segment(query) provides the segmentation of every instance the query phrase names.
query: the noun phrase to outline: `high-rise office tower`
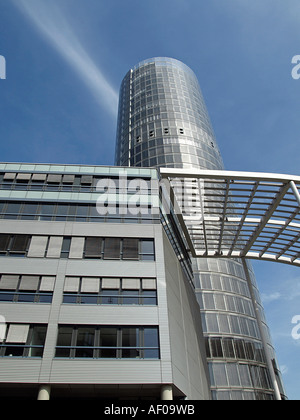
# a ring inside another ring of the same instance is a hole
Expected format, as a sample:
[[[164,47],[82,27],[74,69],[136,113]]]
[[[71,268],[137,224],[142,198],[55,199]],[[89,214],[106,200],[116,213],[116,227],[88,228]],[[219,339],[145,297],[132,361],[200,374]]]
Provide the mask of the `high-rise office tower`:
[[[153,58],[141,62],[127,73],[121,85],[120,94],[116,155],[116,165],[122,166],[212,169],[223,169],[222,160],[196,76],[189,67],[177,60],[168,58]],[[212,395],[214,399],[275,399],[284,394],[275,360],[275,356],[259,296],[254,274],[250,264],[246,261],[235,259],[201,258],[193,262],[195,291],[202,317],[202,326],[206,343],[207,360],[209,365]],[[190,188],[195,188],[191,180]],[[173,187],[178,189],[178,184]]]

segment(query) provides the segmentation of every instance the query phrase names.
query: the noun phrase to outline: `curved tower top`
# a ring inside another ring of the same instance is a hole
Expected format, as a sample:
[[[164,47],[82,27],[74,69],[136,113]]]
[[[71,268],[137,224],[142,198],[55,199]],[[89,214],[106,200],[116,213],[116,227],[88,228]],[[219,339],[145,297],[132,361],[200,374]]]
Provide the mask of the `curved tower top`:
[[[185,168],[223,169],[223,163],[213,131],[198,81],[193,71],[186,65],[180,61],[172,58],[157,57],[142,61],[127,73],[122,82],[120,92],[119,112],[115,163],[119,166],[157,166]]]

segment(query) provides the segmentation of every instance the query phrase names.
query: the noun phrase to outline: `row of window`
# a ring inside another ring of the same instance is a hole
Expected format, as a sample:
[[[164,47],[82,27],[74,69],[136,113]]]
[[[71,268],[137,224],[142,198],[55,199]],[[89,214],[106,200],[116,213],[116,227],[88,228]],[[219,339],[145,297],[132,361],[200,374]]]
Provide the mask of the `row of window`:
[[[112,305],[157,305],[157,300],[156,279],[152,278],[110,278],[88,277],[65,277],[63,297],[63,303],[68,304]],[[53,276],[21,275],[0,275],[0,302],[52,303],[54,286],[56,278]]]
[[[258,362],[262,363],[266,363],[265,355],[262,344],[259,342],[233,338],[225,337],[210,337],[205,339],[206,345],[206,353],[208,358],[212,358],[214,359],[219,358],[234,359],[245,360],[249,360]]]
[[[150,278],[106,278],[82,277],[66,277],[64,288],[63,303],[74,304],[119,305],[157,305],[157,300],[156,279]]]
[[[32,184],[39,185],[43,184],[48,185],[62,185],[85,186],[96,186],[99,181],[103,179],[107,179],[108,178],[103,176],[85,175],[59,174],[32,173],[10,172],[2,172],[0,175],[0,184]],[[128,189],[130,190],[131,181],[136,178],[128,177],[127,180]],[[111,176],[108,177],[118,185],[119,178]],[[150,185],[151,180],[148,178],[143,178],[143,182],[148,184],[150,188]],[[122,179],[122,183],[124,182]]]
[[[19,256],[38,257],[61,258],[89,258],[113,260],[124,260],[151,261],[155,261],[154,243],[154,239],[120,238],[79,237],[45,236],[17,235],[0,234],[0,256]]]
[[[97,359],[101,358],[120,359],[160,359],[159,333],[158,327],[152,326],[85,326],[81,325],[79,326],[59,326],[55,354],[55,358],[88,358]],[[17,324],[7,324],[0,345],[0,357],[21,357],[28,358],[32,357],[39,358],[43,357],[43,354],[47,331],[47,326],[43,325]]]
[[[209,293],[198,293],[197,298],[201,308],[205,310],[213,310],[222,311],[235,312],[255,317],[254,309],[251,300],[243,297],[226,294],[218,293]]]
[[[247,336],[259,339],[260,335],[258,329],[257,322],[253,319],[239,315],[224,314],[212,313],[207,312],[202,314],[202,321],[203,329],[205,333],[218,333],[225,334],[240,335]]]
[[[0,219],[13,220],[27,220],[50,221],[93,222],[106,222],[119,223],[123,221],[126,223],[154,223],[159,220],[157,215],[152,211],[152,207],[146,206],[135,207],[133,212],[130,208],[125,207],[121,207],[117,204],[110,208],[107,215],[101,215],[97,210],[96,204],[53,203],[41,202],[26,202],[2,201],[0,204]]]
[[[41,358],[43,354],[47,330],[47,325],[12,324],[7,324],[5,327],[5,334],[1,334],[0,347],[0,357],[36,357]],[[3,331],[3,324],[1,328]]]
[[[196,288],[203,290],[217,290],[225,292],[232,293],[244,296],[250,299],[250,294],[247,282],[237,278],[234,278],[221,275],[213,274],[208,274],[203,273],[199,274],[196,274],[195,278],[195,282]],[[234,268],[233,264],[228,268]],[[227,271],[227,267],[223,268]],[[230,270],[231,272],[234,270]]]
[[[157,327],[129,327],[85,326],[71,327],[61,326],[59,329],[55,357],[72,358],[111,358],[118,359],[122,358],[137,359],[159,359],[160,355],[159,346],[159,336]]]
[[[0,275],[0,302],[19,302],[42,303],[51,303],[56,276],[19,275],[5,275]]]
[[[229,390],[212,390],[212,399],[222,401],[231,401],[229,400],[236,401],[242,400],[249,401],[269,401],[274,400],[274,395],[270,392],[255,390],[257,391],[244,390],[233,389]]]
[[[128,194],[137,194],[137,178],[127,178],[125,185],[123,178],[121,182],[120,179],[116,177],[101,177],[87,176],[65,175],[53,175],[39,174],[5,173],[7,174],[0,174],[0,189],[16,190],[49,191],[82,192],[98,192],[102,185],[109,182],[114,185],[116,193],[118,193],[120,187],[124,191],[125,187]],[[151,187],[151,180],[149,179],[138,178],[139,183],[143,185],[143,193],[147,192],[145,187],[145,185],[150,193]],[[102,181],[99,185],[99,181]]]
[[[261,366],[248,364],[238,363],[209,363],[210,374],[213,387],[236,387],[268,389],[272,389],[270,381],[269,374],[267,368]]]

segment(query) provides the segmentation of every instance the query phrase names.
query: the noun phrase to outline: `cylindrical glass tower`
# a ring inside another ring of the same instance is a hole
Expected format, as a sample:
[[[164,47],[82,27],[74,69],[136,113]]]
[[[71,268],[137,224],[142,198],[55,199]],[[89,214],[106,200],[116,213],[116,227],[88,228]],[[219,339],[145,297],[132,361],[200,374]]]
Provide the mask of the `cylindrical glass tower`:
[[[223,163],[196,76],[189,67],[177,60],[169,58],[153,58],[141,62],[127,73],[121,84],[116,149],[116,165],[121,166],[163,167],[209,169],[223,169]],[[195,291],[202,315],[202,325],[206,342],[207,356],[210,370],[212,395],[213,399],[237,400],[276,399],[276,378],[282,395],[283,392],[275,361],[275,357],[251,265],[247,262],[236,259],[211,259],[201,258],[193,261]],[[267,337],[268,352],[265,351],[266,343],[262,336]]]

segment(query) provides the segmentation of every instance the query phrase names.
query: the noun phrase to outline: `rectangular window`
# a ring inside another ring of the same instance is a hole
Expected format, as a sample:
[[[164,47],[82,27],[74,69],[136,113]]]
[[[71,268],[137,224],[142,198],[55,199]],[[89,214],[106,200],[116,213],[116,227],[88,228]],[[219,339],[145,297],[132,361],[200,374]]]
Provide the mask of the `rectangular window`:
[[[65,282],[63,299],[63,303],[68,304],[112,305],[157,305],[157,300],[156,279],[126,278],[102,278],[102,279],[95,277],[66,277]]]
[[[60,258],[66,259],[69,258],[70,249],[71,243],[72,238],[70,237],[64,237],[63,240],[61,249],[61,253]]]
[[[104,327],[100,329],[100,338],[99,347],[100,345],[99,353],[99,357],[102,358],[116,358],[117,356],[117,341],[118,329],[113,327],[108,327],[106,328]]]
[[[124,238],[123,241],[123,259],[128,260],[139,260],[139,240],[134,238]]]
[[[0,302],[16,302],[39,303],[51,303],[52,299],[55,282],[55,276],[22,275],[6,275],[0,275]]]
[[[104,259],[120,259],[120,249],[121,239],[119,238],[105,238],[104,249]]]
[[[0,236],[0,252],[2,253],[6,253],[6,251],[7,251],[10,239],[10,235],[6,235],[2,234]]]
[[[140,259],[144,261],[153,261],[155,260],[154,241],[153,239],[141,239],[140,242]]]
[[[147,327],[139,326],[128,326],[124,327],[110,326],[81,326],[61,326],[59,327],[55,357],[72,358],[86,358],[133,359],[160,359],[159,339],[158,326]]]
[[[22,324],[8,324],[6,330],[6,334],[4,340],[0,344],[0,357],[37,357],[39,358],[43,356],[43,353],[47,330],[47,326],[43,325],[39,325],[33,324],[34,325]]]
[[[85,258],[101,258],[102,256],[102,238],[92,237],[87,237],[85,243]]]
[[[29,241],[30,237],[27,235],[14,235],[12,241],[10,245],[10,251],[11,255],[12,253],[25,254],[28,249]]]

